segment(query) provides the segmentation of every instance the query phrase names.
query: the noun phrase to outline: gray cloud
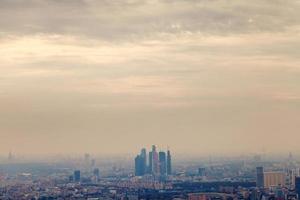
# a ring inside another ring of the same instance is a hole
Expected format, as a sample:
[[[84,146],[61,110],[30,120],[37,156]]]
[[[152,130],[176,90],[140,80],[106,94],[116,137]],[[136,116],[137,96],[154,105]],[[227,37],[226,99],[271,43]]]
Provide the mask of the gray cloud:
[[[127,0],[125,1],[111,1],[77,0],[72,1],[64,0],[60,1],[50,0],[17,0],[13,1],[5,0],[0,0],[0,17],[1,32],[6,32],[14,34],[35,34],[39,33],[54,34],[63,34],[80,35],[98,38],[106,40],[134,39],[138,38],[151,37],[161,33],[176,34],[188,32],[195,33],[224,35],[227,34],[273,31],[278,32],[284,31],[290,27],[299,26],[299,11],[300,6],[298,1],[292,0],[285,1],[281,0],[272,1],[268,0],[240,1],[227,1],[219,0],[209,1],[205,0],[193,1],[154,1],[150,0],[138,1]]]
[[[50,153],[55,151],[78,152],[86,151],[112,153],[118,153],[158,142],[171,146],[174,151],[185,151],[198,154],[224,152],[228,153],[255,152],[265,146],[274,151],[299,150],[297,140],[290,142],[288,148],[279,145],[285,137],[297,138],[300,91],[299,85],[300,65],[299,53],[300,37],[299,11],[300,4],[298,0],[253,0],[249,1],[221,0],[80,0],[0,0],[0,135],[3,141],[0,146],[2,153],[11,149],[19,152],[34,153],[38,147],[41,153]]]

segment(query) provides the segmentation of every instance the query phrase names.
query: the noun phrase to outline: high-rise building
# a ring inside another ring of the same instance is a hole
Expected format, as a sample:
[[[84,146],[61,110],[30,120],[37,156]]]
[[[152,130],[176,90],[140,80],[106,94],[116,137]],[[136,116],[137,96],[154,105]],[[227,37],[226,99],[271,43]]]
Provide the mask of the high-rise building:
[[[171,154],[169,150],[167,152],[167,175],[171,175],[172,173],[172,169]]]
[[[99,178],[100,176],[100,172],[99,168],[95,168],[93,171],[93,175]]]
[[[71,175],[69,177],[69,182],[74,182],[74,177],[75,176]]]
[[[264,187],[267,188],[279,186],[284,187],[286,186],[286,173],[284,172],[264,172]]]
[[[76,182],[80,182],[81,178],[81,174],[80,170],[75,170],[74,173],[74,181]]]
[[[202,176],[201,177],[205,176],[205,168],[204,167],[200,167],[199,169],[198,167],[198,176]]]
[[[153,159],[152,152],[152,151],[149,152],[149,156],[148,160],[149,158],[148,172],[150,175],[152,172],[152,163]]]
[[[143,176],[145,173],[146,175],[147,169],[147,155],[146,150],[144,147],[141,151],[141,154],[140,155],[142,160],[141,163],[142,161],[141,166],[142,164],[141,168]]]
[[[257,189],[253,189],[250,194],[250,200],[257,200],[262,199],[260,197],[260,193]]]
[[[93,175],[92,179],[95,183],[99,183],[98,182],[100,179],[100,172],[99,168],[95,168],[93,171]]]
[[[143,175],[142,170],[142,163],[143,161],[141,156],[139,155],[138,154],[135,158],[135,175],[137,176],[141,176]]]
[[[256,186],[260,188],[263,188],[264,186],[264,174],[263,167],[257,167],[256,170]]]
[[[91,167],[94,167],[96,163],[96,161],[97,160],[93,159],[91,161]]]
[[[160,153],[159,151],[159,159],[160,175],[164,176],[165,174],[166,176],[167,169],[166,154],[166,153],[161,151]]]
[[[147,164],[146,149],[142,148],[144,149],[142,149],[140,154],[136,156],[135,161],[135,175],[138,176],[142,176],[146,174],[147,170]]]
[[[152,171],[154,175],[158,175],[159,173],[159,161],[158,152],[153,152],[153,171]]]
[[[287,175],[286,181],[286,185],[289,189],[293,189],[295,186],[295,181],[296,171],[291,169],[287,169],[286,172],[286,177]]]
[[[299,200],[300,196],[300,177],[298,176],[296,177],[295,178],[295,192],[297,193],[298,197]]]
[[[151,166],[152,170],[151,173],[155,175],[158,175],[159,173],[159,161],[158,152],[156,150],[156,146],[154,145],[152,145],[152,168]]]

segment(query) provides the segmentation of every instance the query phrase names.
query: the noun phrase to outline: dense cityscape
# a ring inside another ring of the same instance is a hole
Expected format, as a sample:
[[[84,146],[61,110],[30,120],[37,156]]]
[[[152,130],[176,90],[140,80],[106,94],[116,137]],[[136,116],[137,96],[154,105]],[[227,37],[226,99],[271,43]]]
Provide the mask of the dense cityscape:
[[[186,159],[174,160],[175,155],[171,156],[171,151],[157,151],[157,147],[153,145],[151,150],[148,154],[144,147],[136,157],[125,159],[118,158],[108,159],[95,158],[89,154],[85,154],[82,158],[71,158],[55,162],[29,162],[19,160],[10,153],[7,158],[2,160],[0,167],[0,199],[7,200],[13,199],[36,200],[61,199],[117,200],[157,199],[180,200],[259,200],[295,200],[299,198],[300,192],[300,162],[290,154],[284,158],[266,158],[258,155],[233,158],[203,158],[199,160],[190,160]]]

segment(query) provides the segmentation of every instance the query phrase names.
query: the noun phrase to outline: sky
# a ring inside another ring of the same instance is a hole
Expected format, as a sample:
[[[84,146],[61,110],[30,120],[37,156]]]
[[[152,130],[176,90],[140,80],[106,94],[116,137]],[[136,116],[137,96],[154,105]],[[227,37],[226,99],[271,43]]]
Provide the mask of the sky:
[[[300,0],[112,0],[0,0],[0,153],[5,155],[10,151],[16,154],[71,154],[75,153],[114,154],[138,152],[140,148],[156,144],[162,149],[170,148],[172,152],[194,155],[223,154],[230,155],[266,153],[299,152],[300,97]]]

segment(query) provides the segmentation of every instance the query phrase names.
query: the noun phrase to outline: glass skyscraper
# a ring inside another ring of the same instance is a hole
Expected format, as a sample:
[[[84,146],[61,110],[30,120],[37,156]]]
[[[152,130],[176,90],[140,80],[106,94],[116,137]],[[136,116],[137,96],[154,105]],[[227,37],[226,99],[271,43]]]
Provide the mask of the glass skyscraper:
[[[172,167],[171,154],[169,150],[167,152],[167,175],[171,175],[172,173]]]
[[[264,176],[263,167],[257,167],[256,170],[256,186],[259,188],[263,188],[264,186]]]
[[[160,175],[162,175],[162,176],[166,175],[167,171],[167,166],[166,157],[166,153],[164,152],[159,152],[159,161],[160,171]]]
[[[141,151],[140,155],[137,155],[135,158],[135,175],[138,176],[142,176],[146,174],[147,170],[147,164],[146,149],[143,148]]]

